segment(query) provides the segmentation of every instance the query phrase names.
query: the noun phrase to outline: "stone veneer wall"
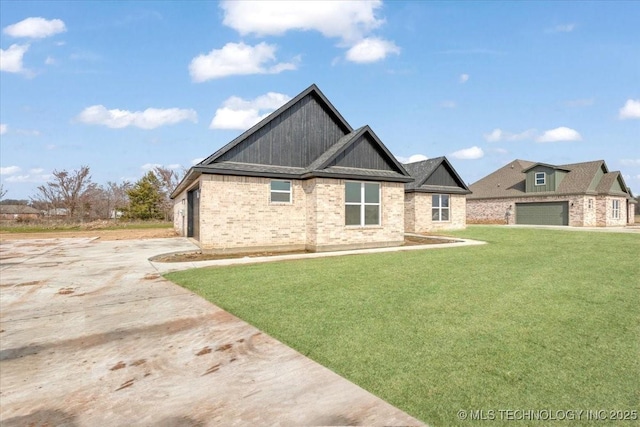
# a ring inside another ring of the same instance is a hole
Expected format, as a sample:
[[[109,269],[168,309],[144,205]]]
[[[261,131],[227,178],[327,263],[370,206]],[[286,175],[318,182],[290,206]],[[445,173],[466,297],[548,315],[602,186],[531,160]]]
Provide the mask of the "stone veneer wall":
[[[630,224],[635,224],[635,214],[637,207],[637,203],[630,203],[628,204],[627,223]]]
[[[292,204],[270,203],[270,179],[249,177],[214,175],[201,175],[197,182],[201,189],[200,202],[200,247],[207,252],[250,252],[260,250],[280,251],[306,249],[314,251],[402,245],[404,238],[404,184],[381,182],[381,226],[345,227],[344,180],[321,178],[306,180],[292,180]],[[174,226],[179,235],[186,236],[187,213],[186,190],[174,200]],[[180,211],[185,214],[182,222]]]
[[[412,232],[419,233],[438,230],[443,230],[462,229],[466,227],[466,195],[450,195],[450,221],[432,221],[432,193],[426,193],[412,192],[410,193],[405,193],[405,228],[407,232]]]

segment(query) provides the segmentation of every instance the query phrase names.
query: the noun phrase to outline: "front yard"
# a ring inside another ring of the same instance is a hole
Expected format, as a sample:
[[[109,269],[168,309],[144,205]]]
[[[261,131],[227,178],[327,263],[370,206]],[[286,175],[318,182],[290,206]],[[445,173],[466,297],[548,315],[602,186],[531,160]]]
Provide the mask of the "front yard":
[[[494,417],[493,425],[511,424],[500,411],[565,411],[640,410],[640,235],[627,234],[486,227],[477,226],[451,235],[489,241],[489,245],[451,249],[360,255],[185,271],[169,274],[167,278],[197,293],[401,409],[434,426],[477,424],[470,415]],[[550,421],[544,425],[568,425],[566,421]],[[590,424],[584,416],[578,424]],[[466,419],[458,413],[466,410]]]

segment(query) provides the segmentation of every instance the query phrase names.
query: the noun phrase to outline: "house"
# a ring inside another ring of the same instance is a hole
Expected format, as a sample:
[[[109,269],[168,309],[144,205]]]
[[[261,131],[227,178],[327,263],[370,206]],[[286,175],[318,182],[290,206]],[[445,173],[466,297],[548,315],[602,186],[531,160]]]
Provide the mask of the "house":
[[[367,125],[354,130],[317,87],[312,85],[266,118],[190,169],[171,195],[174,202],[174,226],[179,234],[194,238],[206,252],[239,252],[307,250],[317,251],[402,245],[404,241],[404,184],[414,180]]]
[[[634,220],[635,204],[620,172],[610,172],[603,160],[561,165],[554,165],[522,160],[515,160],[469,186],[472,193],[467,198],[467,223],[495,223],[588,226],[622,226]]]
[[[41,216],[41,212],[34,208],[26,205],[4,205],[0,204],[0,220],[26,220],[37,219]]]
[[[405,184],[405,231],[418,233],[448,229],[463,229],[466,225],[466,197],[470,192],[467,186],[457,173],[445,156],[406,164],[402,165],[415,180]]]

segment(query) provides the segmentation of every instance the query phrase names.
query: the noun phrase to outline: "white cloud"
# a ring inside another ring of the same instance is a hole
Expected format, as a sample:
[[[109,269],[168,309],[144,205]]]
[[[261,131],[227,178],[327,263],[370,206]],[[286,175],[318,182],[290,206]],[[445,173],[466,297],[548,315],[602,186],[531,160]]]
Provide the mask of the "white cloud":
[[[465,74],[461,74],[459,78],[459,82],[463,84],[467,82],[469,79],[469,74],[463,73]]]
[[[40,183],[47,182],[51,178],[51,174],[28,174],[26,175],[12,175],[7,178],[5,182],[18,183]]]
[[[45,171],[44,170],[43,168],[32,168],[34,169],[30,169],[29,172],[31,174],[40,174]]]
[[[440,103],[440,107],[452,109],[457,107],[457,103],[455,101],[449,100],[445,100]]]
[[[403,164],[416,162],[426,160],[428,160],[428,157],[422,154],[415,154],[408,157],[396,156],[396,159]]]
[[[196,158],[191,160],[191,165],[195,165],[199,163],[205,159],[203,158]]]
[[[290,31],[316,31],[328,38],[336,38],[340,40],[340,47],[347,47],[346,60],[359,63],[372,63],[383,59],[392,54],[400,54],[400,48],[390,41],[371,36],[372,32],[385,23],[384,19],[376,17],[376,13],[382,6],[382,0],[338,1],[313,1],[300,2],[282,1],[223,1],[220,5],[224,13],[223,24],[234,29],[244,36],[251,34],[258,36],[278,36]]]
[[[533,139],[536,133],[535,129],[529,129],[519,133],[514,133],[503,130],[499,128],[495,128],[489,133],[484,135],[485,140],[488,142],[513,141],[517,141],[529,139]]]
[[[167,167],[165,168],[172,170],[180,169],[182,168],[181,164],[170,164],[165,166]]]
[[[77,121],[87,124],[96,125],[103,125],[112,128],[123,128],[129,126],[133,126],[144,129],[153,129],[161,126],[175,124],[184,121],[189,121],[197,123],[197,113],[191,109],[180,109],[176,108],[164,109],[149,108],[143,111],[139,111],[133,112],[125,110],[114,109],[108,110],[102,105],[96,105],[85,108],[76,118]]]
[[[484,157],[484,151],[480,147],[474,146],[469,148],[459,150],[452,153],[451,157],[458,159],[478,159]]]
[[[626,166],[640,166],[640,159],[621,159],[620,162],[621,165]]]
[[[59,19],[48,20],[41,17],[29,17],[15,24],[10,25],[4,28],[3,32],[8,35],[13,37],[38,38],[46,38],[66,31],[66,27],[63,21]]]
[[[549,142],[572,141],[578,141],[582,140],[581,135],[576,130],[566,127],[560,127],[546,131],[535,140],[542,143]]]
[[[567,23],[569,24],[564,24],[556,25],[555,27],[547,29],[545,32],[550,33],[555,33],[562,32],[566,33],[571,32],[576,28],[576,24],[574,23]]]
[[[21,171],[21,168],[17,166],[10,166],[6,167],[0,167],[0,175],[12,175],[17,173]]]
[[[346,59],[352,62],[361,63],[369,63],[378,61],[384,59],[390,54],[399,54],[401,49],[392,42],[377,38],[364,38],[348,50],[346,54]]]
[[[362,0],[358,1],[306,1],[302,2],[280,1],[223,1],[220,5],[224,12],[223,24],[236,30],[242,35],[254,34],[258,36],[275,35],[281,35],[291,30],[308,31],[317,31],[326,37],[333,38],[339,38],[346,42],[359,40],[367,34],[384,23],[383,19],[376,18],[375,14],[376,10],[382,7],[382,0]]]
[[[247,100],[237,97],[231,97],[224,101],[223,106],[217,109],[209,127],[211,129],[234,129],[245,130],[262,120],[273,111],[284,104],[291,99],[287,95],[273,92],[269,92],[252,100]]]
[[[267,74],[276,74],[284,71],[297,69],[298,58],[294,58],[292,62],[284,62],[268,66],[267,64],[276,61],[276,46],[262,42],[255,46],[248,45],[242,43],[228,43],[221,49],[215,49],[206,54],[202,54],[194,58],[189,65],[189,69],[192,80],[197,83],[213,79],[234,75]]]
[[[619,119],[640,119],[640,99],[635,100],[633,99],[628,99],[623,107],[619,111]]]
[[[51,56],[47,56],[47,58],[45,60],[45,64],[48,65],[54,65],[58,62]]]
[[[26,52],[29,48],[28,44],[23,45],[13,44],[7,50],[0,49],[0,71],[3,71],[15,73],[20,73],[27,72],[27,70],[23,68],[23,57]]]
[[[157,167],[161,167],[164,165],[152,163],[147,163],[143,165],[142,164],[141,169],[148,171],[155,169]]]
[[[3,123],[1,124],[0,125],[0,135],[7,133],[8,129],[8,125]]]

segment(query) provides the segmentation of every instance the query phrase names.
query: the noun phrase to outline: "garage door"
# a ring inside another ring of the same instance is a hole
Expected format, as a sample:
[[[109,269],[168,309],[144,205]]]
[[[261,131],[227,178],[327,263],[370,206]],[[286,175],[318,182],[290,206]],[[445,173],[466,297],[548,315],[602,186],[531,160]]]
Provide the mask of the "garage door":
[[[568,225],[568,202],[542,202],[538,203],[516,203],[516,224],[545,225]]]

